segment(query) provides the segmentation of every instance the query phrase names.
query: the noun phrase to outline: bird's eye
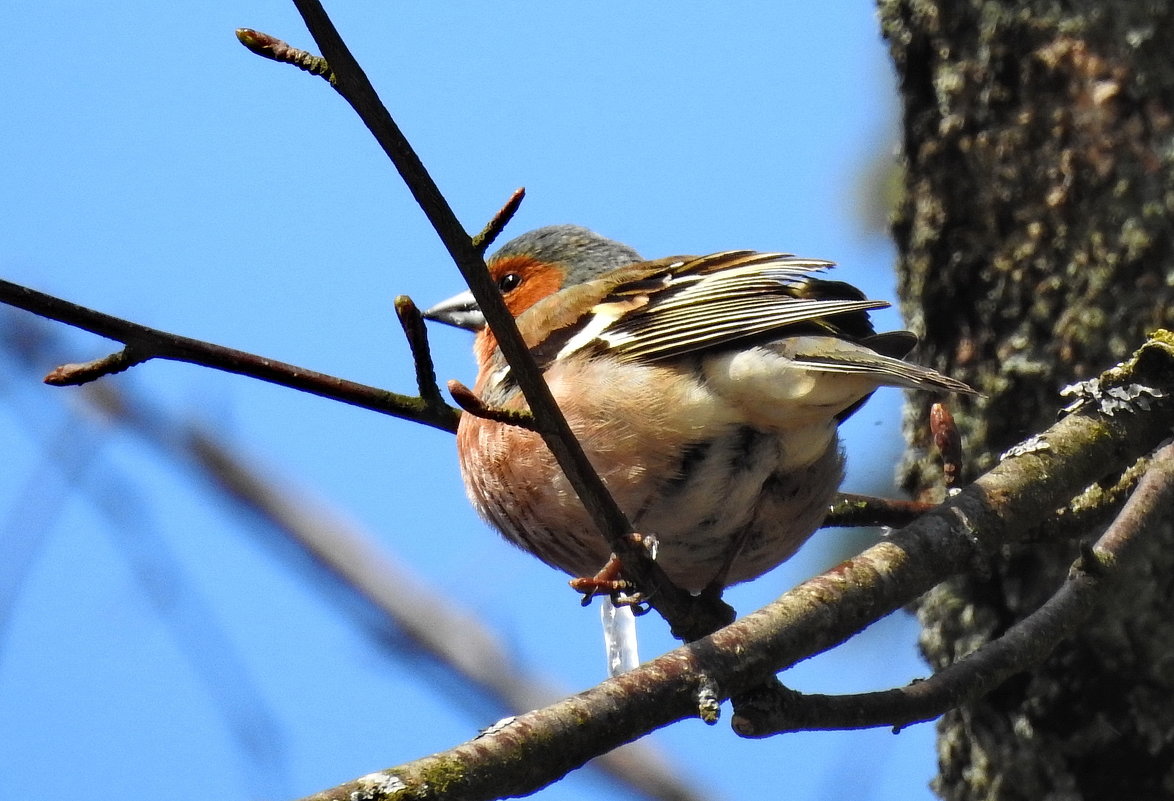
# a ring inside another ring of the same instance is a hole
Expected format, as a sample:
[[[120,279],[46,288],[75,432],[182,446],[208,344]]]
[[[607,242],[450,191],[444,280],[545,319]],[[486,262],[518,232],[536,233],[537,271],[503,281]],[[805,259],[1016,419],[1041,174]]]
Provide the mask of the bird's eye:
[[[520,274],[511,272],[506,274],[499,279],[498,284],[498,288],[503,294],[512,290],[521,284],[522,278]]]

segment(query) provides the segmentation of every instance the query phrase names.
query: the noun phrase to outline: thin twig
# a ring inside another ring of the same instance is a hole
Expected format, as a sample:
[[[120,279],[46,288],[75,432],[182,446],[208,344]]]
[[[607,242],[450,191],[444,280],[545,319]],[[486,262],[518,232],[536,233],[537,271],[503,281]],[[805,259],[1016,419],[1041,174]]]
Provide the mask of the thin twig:
[[[532,413],[524,409],[508,409],[491,407],[485,404],[474,392],[459,381],[454,379],[447,382],[447,386],[453,399],[463,411],[480,418],[513,426],[540,433],[537,421]]]
[[[128,345],[122,350],[85,363],[74,363],[60,365],[44,377],[44,383],[54,386],[77,386],[96,380],[101,377],[118,373],[149,360],[153,356]]]
[[[907,525],[937,506],[933,504],[915,501],[888,499],[848,493],[838,493],[822,525],[824,527],[847,527],[880,526],[898,527]]]
[[[323,58],[293,47],[284,41],[268,34],[247,28],[236,29],[237,39],[253,53],[272,60],[293,65],[306,72],[322,77],[333,85],[334,75],[327,61]]]
[[[519,187],[511,196],[485,227],[472,240],[473,247],[482,257],[488,249],[508,224],[519,208],[525,194],[525,187]]]
[[[897,527],[907,525],[936,505],[924,502],[881,498],[847,493],[838,493],[821,527],[849,527],[880,526]],[[934,442],[942,456],[946,487],[951,488],[955,487],[960,477],[962,455],[960,434],[947,407],[941,403],[935,403],[931,408],[930,420]]]
[[[419,309],[407,295],[396,296],[394,303],[395,310],[413,358],[419,395],[428,405],[446,405],[438,385],[428,340],[427,330]]]
[[[133,360],[117,354],[83,365],[58,368],[50,377],[62,374],[71,383],[81,383],[152,358],[185,362],[258,379],[448,431],[456,431],[458,411],[443,403],[430,403],[422,398],[399,394],[237,350],[151,328],[85,307],[0,279],[0,301],[31,312],[123,343]]]

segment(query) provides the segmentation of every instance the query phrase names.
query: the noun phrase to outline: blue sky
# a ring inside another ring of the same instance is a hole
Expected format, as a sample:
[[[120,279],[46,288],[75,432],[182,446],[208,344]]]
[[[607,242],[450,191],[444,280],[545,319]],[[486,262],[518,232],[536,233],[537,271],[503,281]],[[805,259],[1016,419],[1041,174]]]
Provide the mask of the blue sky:
[[[75,390],[40,385],[52,363],[29,368],[3,355],[0,371],[0,671],[0,801],[30,798],[51,784],[55,795],[239,799],[295,797],[462,742],[501,715],[374,630],[356,602],[324,587],[310,568],[255,518],[228,507],[196,474],[86,409]],[[235,27],[254,27],[313,49],[300,21],[286,2],[123,3],[101,6],[18,0],[0,8],[10,66],[4,84],[0,276],[136,321],[399,391],[412,392],[412,368],[391,307],[398,293],[425,305],[458,291],[460,279],[418,208],[357,118],[322,81],[248,54],[234,39]],[[785,250],[840,262],[839,277],[892,299],[891,244],[863,224],[862,197],[880,190],[860,177],[896,140],[892,71],[869,3],[788,4],[604,3],[429,4],[333,2],[327,8],[469,231],[477,230],[518,185],[529,193],[507,236],[547,223],[576,222],[630,243],[648,257],[741,248]],[[507,546],[476,519],[463,498],[450,435],[242,378],[180,364],[152,363],[112,379],[175,417],[208,425],[300,494],[342,510],[422,581],[486,620],[520,657],[570,690],[591,686],[604,675],[597,614],[581,608],[560,575]],[[716,728],[689,721],[649,738],[681,766],[682,777],[712,797],[923,799],[934,766],[932,728],[791,736],[749,743],[728,732],[728,712]],[[797,689],[827,692],[886,688],[922,674],[911,620],[898,616],[880,623],[843,649],[799,665],[783,677]],[[846,425],[850,490],[877,491],[889,482],[899,455],[899,394],[888,390]],[[828,531],[785,566],[729,597],[748,613],[827,564],[846,535]],[[469,342],[461,331],[441,330],[433,338],[439,374],[472,382]],[[582,771],[538,796],[552,801],[615,789]],[[100,338],[65,332],[66,361],[83,361],[115,349]],[[646,619],[640,632],[646,658],[672,646],[661,623]],[[879,326],[900,327],[896,312],[882,312]]]

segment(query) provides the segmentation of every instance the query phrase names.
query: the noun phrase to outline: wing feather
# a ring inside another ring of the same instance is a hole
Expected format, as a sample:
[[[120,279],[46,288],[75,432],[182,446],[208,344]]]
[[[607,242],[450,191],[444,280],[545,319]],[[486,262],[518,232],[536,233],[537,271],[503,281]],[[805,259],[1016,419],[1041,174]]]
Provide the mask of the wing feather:
[[[888,302],[866,300],[858,290],[844,283],[822,280],[811,275],[832,268],[832,262],[795,257],[787,254],[733,251],[690,259],[666,260],[664,270],[611,288],[595,308],[597,325],[589,325],[568,343],[562,354],[588,346],[604,347],[617,358],[657,360],[705,349],[728,346],[800,325],[808,330],[858,338],[875,334],[864,312],[889,306]],[[631,304],[635,297],[647,298],[647,302]],[[607,317],[606,324],[598,324],[601,317]]]
[[[598,335],[613,353],[625,359],[657,359],[758,337],[769,332],[807,323],[831,329],[822,318],[886,307],[888,303],[881,301],[838,301],[806,300],[777,303],[770,303],[759,299],[751,303],[743,301],[697,310],[686,308],[677,313],[666,312],[651,324],[644,324],[634,315],[609,327]]]
[[[893,384],[910,388],[948,391],[965,394],[976,394],[974,390],[964,383],[933,370],[894,358],[872,353],[857,353],[848,358],[829,358],[822,356],[798,355],[795,362],[809,369],[835,373],[880,376],[887,376]]]

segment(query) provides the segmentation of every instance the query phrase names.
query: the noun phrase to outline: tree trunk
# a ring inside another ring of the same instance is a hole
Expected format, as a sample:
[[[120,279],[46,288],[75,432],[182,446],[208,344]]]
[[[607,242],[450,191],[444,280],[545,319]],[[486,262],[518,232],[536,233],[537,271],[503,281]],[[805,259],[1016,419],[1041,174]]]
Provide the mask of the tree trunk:
[[[1174,3],[1119,0],[1062,3],[1043,0],[879,0],[881,22],[897,67],[904,110],[905,194],[894,225],[905,311],[925,341],[922,360],[979,388],[986,397],[957,407],[971,477],[991,465],[1000,452],[1056,419],[1062,386],[1098,373],[1128,355],[1154,327],[1174,328]],[[1064,644],[1039,668],[1012,680],[978,703],[948,713],[939,724],[940,773],[934,787],[946,799],[1174,799],[1174,511],[1150,532],[1143,563],[1135,565],[1129,591],[1111,599],[1075,640]],[[951,663],[1031,612],[1061,583],[1082,542],[1098,533],[1088,526],[1067,532],[1067,541],[1011,548],[993,565],[936,588],[919,603],[924,654],[935,667]],[[927,458],[910,459],[905,482],[917,495],[932,495],[940,470]],[[925,446],[926,409],[919,406],[908,415],[916,445]]]

